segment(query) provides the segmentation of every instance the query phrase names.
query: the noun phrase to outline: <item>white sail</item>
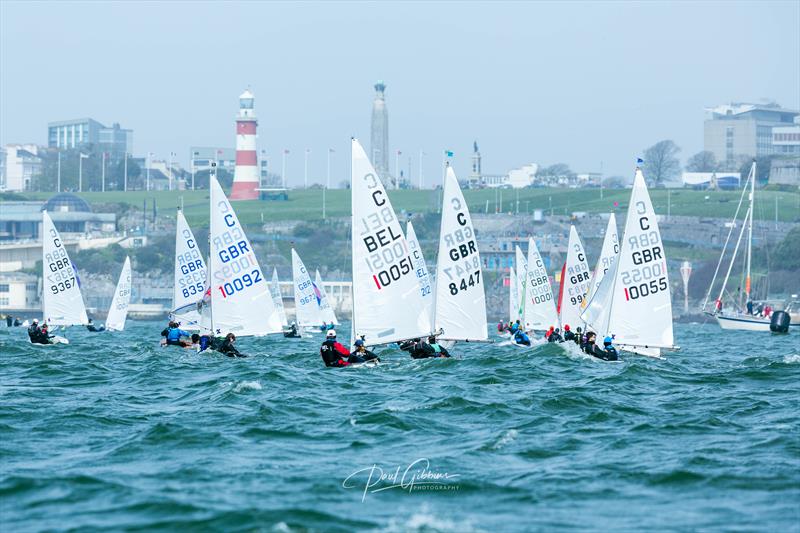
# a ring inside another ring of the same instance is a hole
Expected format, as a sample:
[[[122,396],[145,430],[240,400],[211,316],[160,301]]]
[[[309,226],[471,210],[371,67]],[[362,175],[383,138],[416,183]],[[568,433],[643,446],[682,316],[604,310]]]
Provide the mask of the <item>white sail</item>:
[[[596,332],[601,337],[610,331],[610,317],[612,292],[616,277],[617,265],[616,259],[611,265],[608,271],[599,285],[592,293],[581,315],[581,319],[587,324],[587,331],[592,330]]]
[[[526,296],[524,320],[526,327],[535,330],[547,330],[552,326],[556,326],[558,322],[555,303],[550,283],[543,259],[533,239],[529,237],[527,264],[528,269],[527,274]]]
[[[518,317],[516,316],[519,305],[518,299],[517,276],[515,269],[513,267],[509,267],[509,319],[510,323],[515,322]]]
[[[527,276],[528,267],[526,258],[519,247],[515,245],[515,259],[517,266],[517,304],[515,320],[519,319],[523,327],[525,327],[524,318],[525,312]]]
[[[252,247],[231,205],[215,177],[211,176],[210,187],[211,213],[209,267],[210,275],[211,323],[214,334],[223,335],[232,332],[239,336],[257,336],[281,332],[282,328],[279,315],[273,303],[268,284],[259,265]]]
[[[43,320],[51,325],[84,325],[88,323],[88,319],[84,302],[80,291],[76,271],[58,232],[47,212],[43,211],[42,235],[43,249]]]
[[[276,267],[274,268],[272,278],[270,285],[270,291],[273,301],[273,303],[278,314],[282,325],[284,326],[288,325],[287,319],[283,303],[283,299],[281,294],[278,276]]]
[[[431,318],[426,309],[409,247],[389,198],[380,179],[359,142],[353,138],[352,142],[351,193],[352,217],[352,257],[354,328],[358,335],[365,335],[368,344],[384,344],[417,337],[430,333]]]
[[[182,211],[178,210],[176,218],[176,235],[175,258],[172,317],[180,322],[183,329],[199,328],[200,318],[196,303],[202,298],[206,286],[207,272],[206,266],[192,231],[187,222]]]
[[[488,339],[484,283],[476,237],[468,208],[452,167],[447,166],[443,195],[441,230],[437,260],[437,264],[434,330],[442,332],[441,338],[452,340],[484,340]]]
[[[613,283],[607,284],[611,289],[605,311],[608,315],[605,333],[615,335],[615,343],[623,346],[651,348],[671,348],[674,342],[670,288],[665,254],[656,217],[641,170],[637,169],[627,215],[624,234],[619,256],[613,267]]]
[[[589,286],[590,275],[584,249],[575,227],[571,225],[566,263],[562,273],[560,299],[560,322],[562,326],[569,325],[574,329],[580,322],[581,305]]]
[[[110,307],[105,323],[106,330],[117,331],[123,331],[124,329],[131,297],[132,281],[130,259],[126,257]]]
[[[324,319],[320,307],[320,300],[306,268],[296,251],[292,248],[292,260],[293,272],[294,294],[296,317],[296,322],[299,327],[320,326]]]
[[[596,291],[605,276],[618,255],[619,251],[619,243],[615,215],[611,212],[609,219],[600,255],[598,258],[592,277],[589,290],[584,298],[581,308],[585,309],[590,299],[593,292]]]
[[[327,294],[323,286],[321,276],[318,269],[315,272],[315,281],[314,283],[316,292],[318,292],[318,298],[321,315],[325,323],[330,324],[339,325],[337,318],[328,298]]]
[[[429,272],[417,237],[412,223],[408,221],[406,231],[406,237],[414,266],[415,273],[419,281],[421,294],[422,295],[426,312],[433,318],[433,307],[434,299],[431,276]],[[433,327],[431,323],[431,332]]]

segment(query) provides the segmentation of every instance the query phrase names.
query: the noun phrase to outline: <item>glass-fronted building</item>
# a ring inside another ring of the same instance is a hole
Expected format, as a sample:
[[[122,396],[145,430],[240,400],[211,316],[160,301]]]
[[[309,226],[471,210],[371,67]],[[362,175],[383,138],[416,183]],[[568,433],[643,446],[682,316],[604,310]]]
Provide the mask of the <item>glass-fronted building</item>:
[[[129,129],[122,129],[118,123],[114,123],[111,127],[107,127],[97,121],[90,118],[83,118],[65,121],[48,123],[48,147],[61,150],[82,149],[96,153],[108,152],[111,158],[123,158],[125,153],[131,154],[133,150],[133,131]]]

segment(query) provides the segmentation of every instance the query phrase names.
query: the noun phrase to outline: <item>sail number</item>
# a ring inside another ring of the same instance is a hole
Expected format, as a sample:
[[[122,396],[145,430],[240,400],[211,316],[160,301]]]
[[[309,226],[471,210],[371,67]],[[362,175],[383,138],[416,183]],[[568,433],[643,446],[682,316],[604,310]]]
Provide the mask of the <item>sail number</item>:
[[[455,295],[462,291],[468,290],[469,287],[473,287],[480,284],[480,275],[481,271],[479,269],[471,273],[467,279],[467,277],[461,278],[460,283],[458,284],[452,281],[449,285],[449,288],[451,295]]]
[[[218,286],[218,289],[223,297],[226,298],[251,286],[263,280],[259,269],[254,269],[251,273],[246,273],[240,277],[236,278],[231,281]]]

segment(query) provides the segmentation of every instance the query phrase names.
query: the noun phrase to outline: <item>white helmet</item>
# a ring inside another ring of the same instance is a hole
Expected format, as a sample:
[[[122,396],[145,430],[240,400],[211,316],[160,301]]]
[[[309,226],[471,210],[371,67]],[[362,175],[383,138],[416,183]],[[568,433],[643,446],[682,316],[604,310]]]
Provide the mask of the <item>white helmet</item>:
[[[336,338],[337,334],[336,334],[335,330],[332,329],[327,331],[326,338]]]

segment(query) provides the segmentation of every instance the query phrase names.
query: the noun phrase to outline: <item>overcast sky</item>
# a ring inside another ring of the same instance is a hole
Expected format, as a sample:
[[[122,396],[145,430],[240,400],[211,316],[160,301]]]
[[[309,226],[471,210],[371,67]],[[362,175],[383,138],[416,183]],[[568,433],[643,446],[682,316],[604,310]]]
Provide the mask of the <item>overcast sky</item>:
[[[681,148],[682,160],[702,149],[704,107],[732,101],[774,100],[785,107],[800,109],[800,2],[488,3],[469,2],[425,3],[95,2],[16,2],[0,0],[0,143],[46,142],[47,122],[89,116],[107,125],[116,122],[133,130],[136,155],[151,151],[164,158],[173,150],[186,165],[191,145],[234,146],[237,97],[248,85],[255,92],[259,129],[258,147],[270,155],[273,169],[280,171],[280,151],[290,149],[287,174],[291,183],[302,183],[304,150],[310,147],[310,175],[321,182],[328,147],[334,148],[334,182],[349,178],[349,138],[355,134],[368,147],[373,85],[380,78],[387,83],[391,151],[402,150],[401,168],[406,169],[410,155],[412,179],[417,181],[420,149],[425,150],[425,182],[440,179],[441,151],[453,149],[456,173],[467,176],[473,139],[478,139],[485,173],[501,173],[533,161],[544,165],[565,161],[577,172],[604,170],[605,174],[631,175],[635,159],[649,144],[672,138]]]

